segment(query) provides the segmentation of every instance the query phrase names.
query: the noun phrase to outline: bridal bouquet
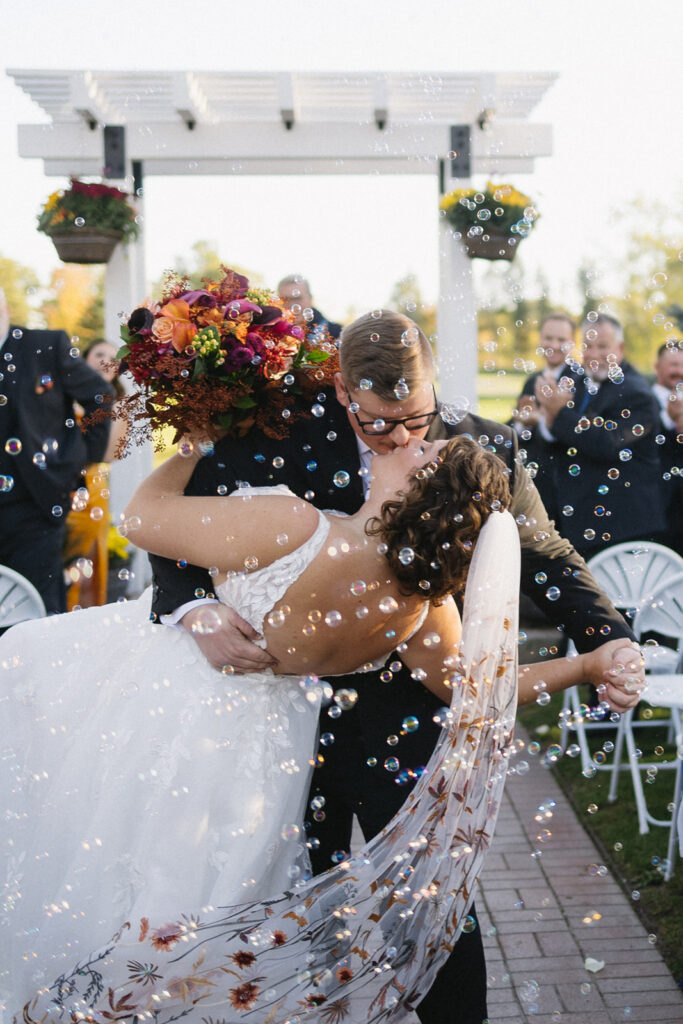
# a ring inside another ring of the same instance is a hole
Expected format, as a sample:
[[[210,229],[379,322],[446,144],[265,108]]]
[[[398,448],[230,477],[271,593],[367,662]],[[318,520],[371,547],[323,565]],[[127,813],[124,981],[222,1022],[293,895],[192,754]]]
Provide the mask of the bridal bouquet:
[[[299,398],[312,398],[322,385],[331,383],[333,373],[340,367],[332,339],[307,340],[305,328],[294,324],[277,296],[267,290],[250,288],[247,278],[225,267],[222,279],[204,282],[203,289],[188,290],[186,280],[168,276],[161,302],[146,302],[132,313],[121,332],[124,343],[118,354],[121,372],[128,371],[137,385],[136,393],[123,400],[129,418],[153,428],[173,427],[177,434],[210,428],[244,433],[255,423],[270,436],[281,437],[287,433],[287,421],[307,413]]]

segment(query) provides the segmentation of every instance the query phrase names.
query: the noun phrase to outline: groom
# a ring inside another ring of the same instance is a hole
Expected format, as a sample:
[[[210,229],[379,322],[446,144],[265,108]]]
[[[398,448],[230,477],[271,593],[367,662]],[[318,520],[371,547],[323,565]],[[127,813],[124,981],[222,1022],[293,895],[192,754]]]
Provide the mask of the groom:
[[[551,620],[571,636],[580,652],[591,649],[608,639],[631,636],[628,627],[599,588],[570,544],[558,536],[525,469],[516,461],[517,440],[513,429],[470,414],[453,423],[442,420],[434,389],[434,369],[430,346],[422,331],[406,317],[386,310],[361,317],[342,331],[341,373],[336,376],[334,389],[321,389],[313,417],[296,421],[288,438],[277,442],[254,431],[238,441],[226,438],[217,444],[214,456],[200,461],[187,493],[210,495],[232,491],[240,480],[257,486],[283,483],[318,506],[353,514],[361,505],[373,455],[388,452],[414,438],[434,439],[467,433],[498,454],[510,470],[512,513],[518,523],[522,548],[522,588]],[[403,803],[429,757],[440,731],[431,719],[442,704],[392,658],[382,673],[372,672],[334,679],[336,690],[355,690],[359,698],[335,718],[323,709],[320,731],[324,738],[311,792],[314,801],[309,839],[314,872],[323,872],[348,851],[354,813],[367,839],[379,832]],[[216,667],[232,666],[237,671],[259,671],[271,664],[268,654],[251,644],[253,632],[235,611],[219,606],[223,629],[207,634],[200,625],[205,612],[195,599],[211,592],[211,579],[205,571],[152,558],[155,577],[154,612],[164,620],[169,613],[194,635],[203,652]],[[486,1017],[486,977],[480,930],[463,934],[417,1012],[423,1024],[480,1024]],[[333,715],[349,701],[332,705]]]

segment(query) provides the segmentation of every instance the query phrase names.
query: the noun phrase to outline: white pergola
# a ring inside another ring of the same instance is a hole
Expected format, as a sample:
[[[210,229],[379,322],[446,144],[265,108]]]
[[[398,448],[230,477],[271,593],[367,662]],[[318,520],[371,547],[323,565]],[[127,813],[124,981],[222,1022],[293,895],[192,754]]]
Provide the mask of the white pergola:
[[[470,174],[506,175],[533,172],[535,157],[551,155],[552,126],[528,123],[529,116],[557,76],[553,73],[313,72],[245,72],[9,70],[8,75],[48,114],[48,123],[18,126],[19,155],[43,160],[46,175],[101,176],[104,163],[104,126],[125,126],[126,178],[136,184],[153,175],[424,174],[435,180],[434,217],[439,193],[469,184]],[[472,401],[476,396],[476,315],[470,261],[445,221],[439,230],[440,284],[438,315],[441,396],[446,401],[463,394]],[[118,338],[120,310],[130,310],[146,293],[143,231],[136,244],[118,247],[107,268],[105,316],[108,337]]]
[[[483,73],[232,72],[43,70],[8,70],[13,79],[47,115],[47,123],[18,125],[19,156],[43,160],[45,173],[51,176],[103,176],[105,126],[125,128],[124,176],[129,189],[141,191],[136,203],[143,214],[142,182],[153,175],[420,174],[434,178],[434,217],[439,195],[455,187],[468,187],[471,174],[510,175],[533,172],[535,158],[552,154],[552,127],[528,122],[529,116],[557,76],[553,73]],[[476,313],[471,263],[451,228],[442,220],[439,230],[440,284],[438,311],[439,396],[446,402],[461,396],[476,401],[477,347]],[[119,337],[121,311],[130,311],[146,294],[144,227],[135,243],[117,247],[106,269],[105,316],[107,338]],[[151,453],[140,450],[111,469],[112,511],[116,516],[151,465]],[[147,572],[146,561],[138,559],[140,578]]]

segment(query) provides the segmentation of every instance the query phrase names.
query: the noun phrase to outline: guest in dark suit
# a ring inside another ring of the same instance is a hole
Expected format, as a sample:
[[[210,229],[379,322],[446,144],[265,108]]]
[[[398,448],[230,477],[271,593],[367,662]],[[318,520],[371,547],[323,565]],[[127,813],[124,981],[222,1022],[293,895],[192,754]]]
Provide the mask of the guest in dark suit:
[[[277,290],[283,305],[294,313],[297,323],[307,325],[313,330],[309,332],[309,337],[315,338],[317,332],[322,333],[326,330],[333,339],[339,338],[342,328],[340,324],[329,320],[314,306],[309,282],[301,275],[293,274],[285,277],[279,282]]]
[[[657,439],[661,472],[661,491],[666,520],[665,529],[655,538],[683,556],[683,342],[666,342],[659,348],[655,365],[656,381],[652,389],[659,406],[660,418]]]
[[[536,396],[542,416],[538,431],[553,451],[555,484],[562,505],[557,527],[586,559],[612,544],[635,539],[652,539],[664,526],[659,496],[659,459],[655,440],[659,419],[657,405],[647,381],[625,359],[622,327],[618,320],[605,313],[583,324],[584,354],[583,372],[573,373],[573,388],[536,381]]]
[[[110,386],[80,358],[64,331],[28,330],[11,324],[5,294],[0,289],[0,348],[2,355],[0,378],[0,511],[0,562],[24,575],[40,593],[49,614],[66,611],[62,561],[62,547],[65,521],[70,505],[70,493],[84,464],[102,460],[110,432],[106,419],[82,433],[75,421],[74,402],[78,402],[87,415],[100,407],[104,397],[112,394]]]
[[[596,584],[568,542],[557,535],[525,470],[516,462],[517,438],[513,429],[472,415],[448,425],[440,419],[433,385],[434,371],[429,343],[413,322],[401,315],[386,311],[362,317],[344,329],[341,344],[342,374],[336,376],[335,389],[320,390],[315,415],[295,422],[288,440],[275,441],[253,431],[238,441],[226,437],[216,445],[214,457],[200,461],[187,493],[208,495],[233,490],[238,479],[262,486],[282,482],[320,507],[354,513],[361,505],[372,454],[389,451],[415,437],[439,438],[467,432],[498,454],[511,471],[512,509],[520,528],[524,588],[556,624],[563,623],[581,651],[592,649],[607,638],[599,632],[603,626],[611,638],[631,635],[626,624]],[[339,702],[321,715],[321,763],[312,783],[310,846],[314,873],[323,871],[349,848],[352,820],[355,813],[367,838],[379,832],[406,798],[431,753],[440,729],[432,720],[442,703],[419,684],[399,663],[390,661],[383,671],[333,679]],[[480,1024],[486,1016],[486,975],[480,931],[477,927],[460,938],[430,993],[417,1010],[422,1022]],[[184,628],[195,629],[199,645],[216,666],[261,670],[268,662],[268,655],[247,642],[250,632],[243,623],[241,635],[227,643],[228,630],[243,621],[232,611],[215,605],[227,628],[213,633],[202,625],[203,608],[180,608]],[[211,589],[211,579],[205,572],[154,558],[155,610],[161,616]],[[543,586],[537,582],[539,572],[546,574]]]
[[[549,517],[557,521],[559,513],[559,505],[554,483],[553,465],[555,453],[554,448],[539,435],[540,409],[535,394],[537,381],[548,381],[552,387],[570,372],[570,367],[574,362],[570,356],[575,345],[576,324],[566,313],[554,312],[544,317],[540,325],[538,354],[544,358],[546,367],[529,375],[525,381],[513,412],[511,421],[520,439],[520,450],[527,453],[525,463],[533,478]]]

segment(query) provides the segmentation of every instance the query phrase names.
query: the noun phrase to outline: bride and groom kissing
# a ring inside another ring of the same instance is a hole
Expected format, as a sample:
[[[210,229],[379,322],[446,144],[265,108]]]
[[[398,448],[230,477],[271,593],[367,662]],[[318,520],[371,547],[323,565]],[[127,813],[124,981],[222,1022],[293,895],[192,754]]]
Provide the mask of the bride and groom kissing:
[[[65,845],[76,836],[81,849],[66,884],[70,893],[88,878],[91,891],[58,900],[60,839],[47,860],[16,870],[27,903],[43,895],[32,891],[52,879],[51,908],[41,919],[51,955],[28,935],[29,975],[55,1004],[92,1007],[110,991],[127,996],[116,1016],[132,1015],[133,991],[162,990],[196,1008],[197,1020],[213,1006],[257,1020],[288,1020],[293,1006],[321,1021],[381,1019],[415,1006],[421,1021],[480,1023],[486,1016],[484,959],[470,899],[476,869],[474,821],[489,834],[514,712],[510,687],[473,709],[475,686],[466,695],[457,730],[443,713],[455,685],[471,677],[449,658],[459,626],[450,602],[435,603],[460,588],[480,527],[512,519],[490,513],[509,506],[521,539],[523,588],[572,636],[586,660],[542,670],[549,690],[578,681],[581,667],[604,685],[615,708],[634,700],[617,685],[617,660],[633,657],[628,629],[546,515],[533,485],[516,458],[514,432],[473,415],[449,425],[439,418],[430,345],[411,320],[379,310],[344,329],[334,391],[321,388],[314,416],[294,422],[288,439],[274,440],[256,431],[220,441],[208,458],[177,457],[132,498],[129,519],[142,521],[130,536],[154,554],[154,615],[180,613],[186,632],[143,624],[136,609],[93,610],[94,660],[109,657],[115,664],[98,666],[96,698],[82,694],[93,666],[82,668],[87,620],[82,612],[71,659],[59,619],[47,623],[29,682],[21,676],[19,716],[42,699],[34,679],[54,673],[56,655],[68,683],[50,690],[46,720],[68,731],[81,716],[84,736],[97,737],[96,750],[80,748],[56,768]],[[502,659],[501,680],[514,683],[507,602],[518,586],[511,535],[488,533],[493,562],[477,564],[479,587],[463,638]],[[83,943],[136,916],[147,923],[89,958]],[[438,873],[457,858],[432,832],[439,826],[460,834],[462,878],[440,882]],[[468,819],[454,819],[444,782],[450,762],[453,781],[465,769]],[[477,768],[447,743],[471,731],[475,719],[482,724]],[[34,779],[35,816],[22,812],[31,829],[43,824],[46,844],[55,825]],[[400,876],[379,915],[378,863],[385,879],[398,854]],[[354,814],[367,840],[384,832],[355,859],[348,854]],[[401,909],[409,879],[432,923]],[[302,797],[308,810],[307,846],[315,879],[309,881],[301,847]],[[61,947],[65,935],[77,935],[79,898],[93,934]],[[520,672],[520,699],[532,699],[539,676]],[[226,1002],[215,996],[219,972],[235,975]],[[320,697],[334,696],[321,710],[319,752],[312,748]],[[223,672],[219,691],[197,647]],[[497,632],[482,640],[486,614],[495,608]],[[214,590],[222,604],[184,607]],[[135,667],[155,679],[143,698]],[[594,656],[602,625],[615,640]],[[123,912],[118,920],[104,896],[110,887]],[[269,652],[248,643],[262,627]],[[119,851],[117,862],[97,860],[101,849]],[[108,865],[98,887],[91,873],[97,863]],[[288,901],[262,900],[289,887]],[[560,602],[544,597],[553,585],[561,589]],[[313,507],[341,512],[345,518],[319,515]],[[307,762],[316,763],[307,799]],[[232,916],[211,908],[244,905]],[[542,590],[533,579],[541,569],[548,578]],[[358,519],[370,477],[370,503]],[[279,951],[291,950],[288,974]],[[224,508],[215,497],[237,493]],[[209,963],[220,937],[220,962]],[[443,446],[446,437],[475,438]],[[379,918],[380,938],[367,938]],[[70,956],[78,969],[63,973]]]

